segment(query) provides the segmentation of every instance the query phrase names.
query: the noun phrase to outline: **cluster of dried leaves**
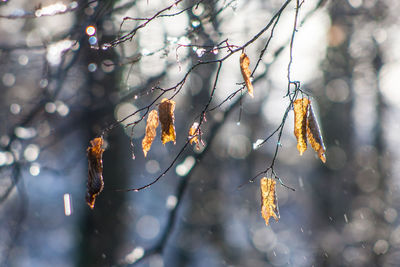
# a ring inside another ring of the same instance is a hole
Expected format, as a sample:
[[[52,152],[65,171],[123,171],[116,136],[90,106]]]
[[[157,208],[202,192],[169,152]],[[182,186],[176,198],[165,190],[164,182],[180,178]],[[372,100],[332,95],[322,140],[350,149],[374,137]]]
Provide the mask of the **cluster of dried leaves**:
[[[166,98],[163,98],[158,106],[158,110],[151,110],[148,115],[145,132],[145,135],[142,141],[142,149],[145,157],[146,157],[157,134],[157,129],[160,123],[161,125],[161,140],[163,144],[170,142],[176,143],[176,135],[174,123],[175,119],[174,114],[175,106],[175,102]],[[87,149],[87,153],[89,164],[89,170],[87,186],[87,193],[86,200],[88,205],[93,209],[96,197],[103,189],[104,185],[102,173],[103,168],[102,157],[104,150],[102,147],[104,141],[101,136],[90,141],[91,146]],[[190,144],[195,143],[198,150],[201,142],[202,143],[200,136],[201,133],[200,128],[198,123],[194,123],[189,130],[188,137]]]
[[[325,148],[317,120],[313,111],[310,100],[306,98],[303,98],[293,101],[294,115],[294,133],[297,140],[297,148],[301,155],[307,150],[307,140],[318,154],[322,162],[326,163]],[[174,119],[175,102],[164,97],[159,105],[158,110],[151,110],[148,115],[145,133],[142,143],[142,149],[145,157],[146,157],[157,134],[156,130],[161,123],[161,140],[163,144],[170,142],[176,143],[176,135],[174,123]],[[90,141],[91,146],[87,150],[89,166],[86,201],[89,206],[93,209],[97,195],[103,190],[104,185],[102,173],[103,168],[102,155],[104,151],[102,147],[104,140],[100,137]],[[275,179],[265,177],[260,180],[261,196],[261,213],[267,225],[269,225],[269,220],[272,216],[277,222],[280,218],[276,190],[276,183]],[[246,54],[242,53],[240,60],[240,68],[249,93],[253,98],[253,87],[250,80],[251,71],[249,69],[250,61]],[[194,122],[189,130],[188,137],[190,144],[195,144],[198,150],[201,142],[201,131],[198,123]]]
[[[297,148],[301,156],[306,151],[307,147],[307,141],[309,142],[313,149],[317,152],[319,157],[324,164],[326,161],[325,152],[325,148],[318,123],[311,104],[310,100],[306,98],[296,99],[293,103],[294,115],[294,134],[297,140]],[[272,216],[277,222],[279,219],[279,213],[276,190],[276,182],[274,179],[265,177],[260,180],[261,196],[261,213],[267,225],[269,225],[269,220]]]
[[[159,105],[158,110],[154,110],[150,111],[147,120],[145,136],[142,142],[142,148],[145,158],[156,136],[156,130],[160,122],[161,124],[161,140],[164,145],[168,142],[172,142],[176,143],[176,135],[174,123],[175,117],[174,119],[175,102],[164,97]]]
[[[279,212],[277,199],[276,188],[276,182],[274,179],[265,177],[260,180],[261,196],[261,213],[267,225],[269,225],[269,221],[270,217],[274,217],[277,222],[280,216],[279,217]],[[250,96],[254,98],[254,93],[253,86],[251,82],[251,72],[249,68],[250,62],[248,56],[243,52],[240,57],[240,66],[241,72]]]
[[[319,157],[324,164],[326,162],[325,149],[320,129],[315,115],[310,100],[306,98],[301,98],[303,99],[298,99],[293,102],[294,112],[294,133],[296,137],[297,141],[297,147],[301,155],[306,151],[307,147],[307,140],[315,151],[317,152]]]
[[[164,97],[159,105],[158,112],[155,110],[150,111],[147,120],[145,136],[142,142],[142,148],[145,158],[156,136],[156,130],[160,122],[161,124],[161,140],[164,145],[168,142],[172,142],[176,143],[176,135],[174,123],[175,117],[174,119],[175,102]]]

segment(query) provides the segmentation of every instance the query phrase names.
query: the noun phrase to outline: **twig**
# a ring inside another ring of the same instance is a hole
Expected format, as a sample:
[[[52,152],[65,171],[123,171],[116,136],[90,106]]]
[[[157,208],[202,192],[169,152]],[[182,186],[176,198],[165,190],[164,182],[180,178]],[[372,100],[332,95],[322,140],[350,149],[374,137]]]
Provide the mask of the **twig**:
[[[158,17],[163,13],[169,10],[184,0],[176,0],[173,4],[160,10],[151,17],[144,20],[146,21],[136,27],[128,33],[115,40],[110,42],[111,47],[112,46],[115,46],[128,40],[132,40],[138,30],[145,27],[146,25]]]

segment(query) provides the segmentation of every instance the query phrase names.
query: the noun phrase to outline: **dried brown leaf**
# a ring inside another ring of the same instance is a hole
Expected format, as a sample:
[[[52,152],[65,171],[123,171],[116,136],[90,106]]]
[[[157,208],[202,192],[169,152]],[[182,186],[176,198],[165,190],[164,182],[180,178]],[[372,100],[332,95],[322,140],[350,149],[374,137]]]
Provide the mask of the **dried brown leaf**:
[[[145,136],[142,141],[142,147],[145,158],[147,156],[147,152],[150,150],[152,143],[154,140],[156,136],[156,128],[158,127],[159,123],[158,113],[157,110],[152,110],[149,114],[147,119],[146,130]]]
[[[298,99],[293,102],[294,112],[294,133],[296,137],[297,141],[297,148],[299,151],[301,156],[306,150],[307,148],[307,112],[309,104],[309,100],[306,98],[301,98],[303,99]]]
[[[313,149],[317,152],[319,157],[323,163],[326,163],[325,148],[325,146],[323,140],[317,120],[312,107],[310,103],[308,108],[307,129],[307,135],[309,142]]]
[[[189,132],[188,136],[190,144],[196,143],[195,144],[197,149],[200,149],[200,140],[199,140],[201,132],[200,131],[199,127],[199,123],[195,122],[191,127],[189,130]]]
[[[92,210],[94,207],[96,197],[100,194],[104,187],[104,183],[102,174],[103,168],[102,155],[104,151],[102,147],[104,141],[102,137],[94,139],[90,141],[91,146],[87,148],[88,166],[88,178],[87,187],[86,202]]]
[[[253,86],[250,79],[251,73],[250,68],[249,70],[250,61],[248,57],[245,53],[242,53],[240,57],[240,66],[241,72],[250,96],[253,97],[254,97],[253,92]]]
[[[163,144],[172,141],[176,144],[176,136],[174,124],[174,116],[175,102],[166,98],[164,98],[159,105],[158,109],[159,115],[159,120],[161,124],[162,132],[161,139]]]
[[[270,217],[272,217],[277,221],[278,221],[280,217],[277,199],[276,190],[276,183],[275,179],[263,177],[260,182],[261,194],[261,200],[262,204],[261,209],[261,213],[266,223],[266,225],[269,225],[269,221]]]

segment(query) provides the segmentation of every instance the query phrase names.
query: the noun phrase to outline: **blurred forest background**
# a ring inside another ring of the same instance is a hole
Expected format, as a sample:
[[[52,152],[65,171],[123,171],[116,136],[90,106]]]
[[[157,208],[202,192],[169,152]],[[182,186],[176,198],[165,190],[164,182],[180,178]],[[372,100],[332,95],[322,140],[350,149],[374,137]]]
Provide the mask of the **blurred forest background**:
[[[0,266],[131,266],[400,266],[400,155],[399,151],[400,113],[400,89],[398,83],[400,71],[400,2],[396,0],[268,0],[167,0],[76,1],[26,0],[0,0]],[[311,95],[314,107],[318,112],[325,141],[327,161],[324,165],[310,148],[300,158],[293,133],[293,111],[284,116],[291,100],[286,94],[300,84],[302,91]],[[175,120],[178,143],[162,145],[158,136],[146,158],[140,149],[145,127],[146,106],[156,107],[160,94],[176,101]],[[104,134],[107,145],[103,160],[105,187],[92,211],[85,202],[87,171],[86,149],[90,141],[111,126]],[[268,168],[273,161],[276,174],[296,192],[277,185],[281,219],[266,226],[260,214],[259,178],[249,184],[249,179]],[[254,98],[248,97],[239,68],[240,48],[245,48],[253,70],[259,60],[254,76]],[[204,146],[200,150],[185,145],[189,128],[206,109],[205,120],[202,125]],[[121,192],[115,191],[143,186],[165,172],[159,181],[147,189],[137,192]],[[277,129],[283,129],[281,137],[276,133],[261,148],[256,145]],[[116,121],[139,111],[120,124]]]

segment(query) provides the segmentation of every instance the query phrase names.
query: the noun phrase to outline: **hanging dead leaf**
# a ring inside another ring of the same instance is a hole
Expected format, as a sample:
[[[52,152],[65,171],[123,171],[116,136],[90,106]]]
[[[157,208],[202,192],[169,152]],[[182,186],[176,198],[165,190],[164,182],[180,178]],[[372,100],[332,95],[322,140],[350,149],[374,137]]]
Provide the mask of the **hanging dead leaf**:
[[[307,148],[307,113],[309,102],[310,101],[306,98],[301,98],[303,99],[298,99],[293,102],[294,112],[294,133],[296,137],[297,141],[297,148],[299,151],[301,156],[306,150]]]
[[[159,105],[158,109],[159,115],[159,119],[161,124],[162,132],[161,139],[163,144],[172,141],[176,144],[176,136],[174,124],[174,116],[175,102],[166,98],[164,98]]]
[[[276,182],[274,179],[265,177],[260,180],[261,195],[261,200],[262,204],[261,209],[261,213],[266,223],[266,225],[269,225],[269,220],[271,216],[277,221],[278,221],[280,217],[277,199],[276,190]]]
[[[251,73],[250,68],[249,70],[250,61],[248,57],[245,53],[242,53],[240,57],[240,66],[241,72],[250,96],[253,97],[254,97],[253,92],[253,86],[250,79]]]
[[[104,183],[102,174],[103,168],[102,155],[104,151],[102,147],[104,141],[102,137],[94,139],[90,141],[91,146],[87,148],[88,166],[88,178],[87,187],[86,202],[92,210],[94,208],[95,200],[104,187]]]
[[[325,146],[323,140],[318,123],[312,108],[311,103],[308,108],[307,129],[307,135],[309,142],[313,149],[317,152],[319,157],[323,163],[326,163],[325,148]]]
[[[158,113],[157,110],[152,110],[149,114],[147,119],[146,130],[145,136],[142,141],[142,147],[145,158],[147,156],[147,152],[150,150],[152,143],[154,140],[156,136],[156,128],[158,127],[159,123]]]
[[[195,144],[197,149],[200,149],[200,138],[201,132],[199,128],[199,123],[195,122],[191,127],[189,130],[189,132],[188,136],[190,144],[196,143]]]

